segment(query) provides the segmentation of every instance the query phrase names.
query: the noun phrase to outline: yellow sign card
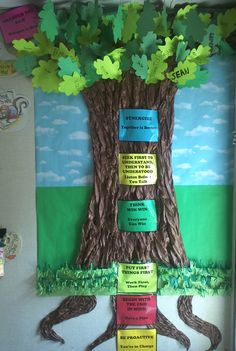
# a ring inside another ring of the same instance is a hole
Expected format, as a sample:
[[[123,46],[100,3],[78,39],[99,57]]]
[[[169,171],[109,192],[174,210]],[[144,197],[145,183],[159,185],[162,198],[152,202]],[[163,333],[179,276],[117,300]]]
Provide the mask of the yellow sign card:
[[[155,184],[157,179],[157,171],[156,154],[119,154],[119,183],[125,185],[146,185]]]
[[[129,294],[138,293],[157,293],[157,264],[155,263],[136,264],[124,263],[118,263],[118,293],[131,293]]]
[[[130,329],[126,330],[118,330],[117,333],[117,351],[156,351],[156,329]]]

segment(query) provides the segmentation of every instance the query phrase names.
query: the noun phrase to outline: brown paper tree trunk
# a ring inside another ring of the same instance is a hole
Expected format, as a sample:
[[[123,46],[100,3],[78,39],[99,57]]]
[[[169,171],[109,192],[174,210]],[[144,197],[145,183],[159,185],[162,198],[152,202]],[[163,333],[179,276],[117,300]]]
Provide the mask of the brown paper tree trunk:
[[[162,263],[169,266],[186,265],[188,261],[183,245],[179,225],[179,219],[172,177],[171,150],[174,121],[174,101],[176,88],[170,81],[163,81],[157,84],[147,85],[135,75],[128,73],[121,82],[113,81],[99,81],[83,92],[89,111],[94,164],[94,187],[89,206],[87,220],[83,228],[81,245],[77,260],[78,266],[108,267],[112,262],[151,261]],[[120,142],[118,134],[119,112],[123,108],[155,109],[159,111],[159,139],[158,143],[146,142]],[[122,232],[118,230],[117,222],[118,200],[142,200],[145,199],[155,199],[158,213],[158,230],[154,232]],[[156,154],[158,178],[156,185],[135,186],[120,185],[118,179],[118,153],[147,153]]]

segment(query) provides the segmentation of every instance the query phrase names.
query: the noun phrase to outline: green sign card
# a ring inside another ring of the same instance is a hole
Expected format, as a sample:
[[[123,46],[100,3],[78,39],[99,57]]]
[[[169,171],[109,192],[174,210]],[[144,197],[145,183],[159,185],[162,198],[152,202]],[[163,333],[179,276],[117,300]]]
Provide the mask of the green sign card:
[[[140,201],[118,201],[118,227],[120,231],[135,232],[142,232],[157,231],[157,218],[155,200],[142,200]]]
[[[157,267],[156,263],[135,264],[123,263],[118,263],[118,293],[132,294],[135,293],[157,293]]]

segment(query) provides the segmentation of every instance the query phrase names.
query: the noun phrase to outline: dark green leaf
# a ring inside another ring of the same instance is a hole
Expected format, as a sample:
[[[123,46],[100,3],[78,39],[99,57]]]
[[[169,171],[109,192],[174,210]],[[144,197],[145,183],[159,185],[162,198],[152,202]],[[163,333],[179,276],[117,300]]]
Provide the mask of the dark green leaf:
[[[157,38],[156,34],[152,32],[148,32],[143,38],[141,45],[141,48],[143,52],[149,56],[157,50]]]
[[[149,2],[151,1],[147,1],[144,3],[143,10],[140,15],[140,17],[137,23],[137,31],[138,33],[140,38],[142,38],[150,31],[154,31],[155,27],[154,19],[156,15],[156,13],[154,5]]]

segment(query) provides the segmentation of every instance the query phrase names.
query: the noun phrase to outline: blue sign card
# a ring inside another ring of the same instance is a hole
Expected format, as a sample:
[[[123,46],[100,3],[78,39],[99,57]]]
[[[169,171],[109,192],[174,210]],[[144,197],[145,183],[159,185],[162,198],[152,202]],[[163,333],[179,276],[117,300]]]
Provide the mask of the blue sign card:
[[[131,141],[158,142],[158,111],[154,110],[140,109],[121,109],[119,112],[119,141]]]

